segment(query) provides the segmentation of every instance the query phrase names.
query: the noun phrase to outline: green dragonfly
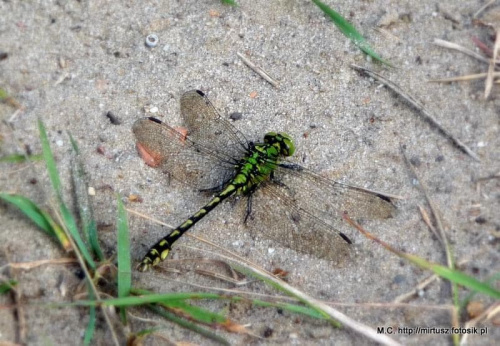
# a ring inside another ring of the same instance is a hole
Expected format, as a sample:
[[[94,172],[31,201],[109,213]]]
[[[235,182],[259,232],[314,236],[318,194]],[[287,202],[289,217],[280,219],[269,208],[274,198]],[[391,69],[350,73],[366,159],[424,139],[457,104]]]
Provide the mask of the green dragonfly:
[[[174,178],[199,191],[211,192],[215,194],[207,204],[150,248],[138,267],[139,271],[146,271],[166,259],[174,243],[187,231],[207,215],[224,200],[234,195],[247,199],[241,208],[245,225],[262,232],[264,236],[294,250],[332,261],[340,261],[348,255],[350,239],[337,229],[343,212],[347,212],[351,218],[389,218],[395,208],[388,198],[376,193],[327,179],[287,159],[295,153],[295,147],[292,138],[286,133],[268,132],[261,143],[248,141],[243,134],[219,114],[202,91],[192,90],[183,94],[180,101],[181,115],[187,130],[175,129],[153,117],[139,119],[132,125],[139,154],[148,165],[160,168]]]

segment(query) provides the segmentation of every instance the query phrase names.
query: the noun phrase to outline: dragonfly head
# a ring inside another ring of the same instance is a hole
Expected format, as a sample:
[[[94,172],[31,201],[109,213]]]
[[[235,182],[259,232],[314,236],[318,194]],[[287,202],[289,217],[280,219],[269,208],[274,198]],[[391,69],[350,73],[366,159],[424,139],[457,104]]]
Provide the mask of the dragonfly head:
[[[288,134],[284,133],[268,132],[264,137],[264,142],[273,146],[277,147],[281,155],[286,156],[292,156],[295,151],[295,146],[292,138]]]

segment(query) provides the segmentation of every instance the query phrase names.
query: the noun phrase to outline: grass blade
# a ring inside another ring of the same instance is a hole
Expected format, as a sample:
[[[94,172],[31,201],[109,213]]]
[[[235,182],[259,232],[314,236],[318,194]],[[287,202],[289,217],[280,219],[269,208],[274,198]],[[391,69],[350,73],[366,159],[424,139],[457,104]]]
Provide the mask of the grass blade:
[[[17,285],[17,281],[15,280],[10,280],[6,282],[0,284],[0,295],[10,291],[11,290]]]
[[[43,159],[43,156],[40,154],[30,155],[16,154],[12,154],[14,155],[10,155],[3,157],[0,158],[0,164],[1,162],[14,163],[22,163],[28,161],[39,161]]]
[[[90,306],[89,311],[89,320],[84,336],[84,345],[90,345],[95,332],[96,322],[96,307],[94,306]],[[95,299],[95,296],[93,291],[89,284],[88,286],[87,284],[89,299]]]
[[[118,297],[121,298],[129,296],[131,287],[131,269],[130,244],[129,229],[127,219],[127,215],[120,197],[118,194],[117,199],[118,208],[117,241],[117,251],[118,273]],[[121,310],[122,321],[126,323],[126,316],[125,309]]]
[[[218,342],[223,345],[231,345],[228,341],[214,333],[195,324],[189,321],[183,319],[174,315],[174,314],[167,311],[163,310],[156,306],[152,305],[149,308],[156,313],[165,318],[179,325],[180,326],[190,330],[199,334],[207,338]]]
[[[74,155],[72,158],[71,172],[78,209],[81,220],[84,237],[85,237],[89,244],[91,249],[100,262],[104,260],[104,256],[101,250],[98,239],[96,222],[94,217],[92,205],[89,200],[88,187],[85,170],[81,158],[77,143],[69,133],[69,135],[71,144],[73,149]]]
[[[178,309],[192,320],[203,323],[215,323],[220,324],[227,323],[228,319],[224,316],[207,310],[197,306],[193,305],[181,300],[176,301],[172,301],[167,304],[161,304],[168,308]]]
[[[69,240],[64,232],[48,213],[42,210],[33,202],[27,198],[19,195],[0,193],[0,198],[9,203],[15,206],[42,230],[49,235],[57,238],[60,243],[67,252],[71,247]]]
[[[39,118],[38,124],[43,155],[52,185],[56,195],[64,222],[70,234],[73,238],[88,265],[93,269],[95,269],[96,265],[92,258],[79,233],[75,220],[64,203],[62,196],[61,184],[54,158],[49,143],[45,127],[42,121]]]
[[[415,255],[405,253],[396,249],[387,243],[377,238],[351,219],[348,215],[344,215],[345,220],[363,234],[363,235],[381,245],[388,250],[398,256],[406,259],[417,266],[421,268],[433,271],[437,275],[450,281],[453,283],[458,284],[489,296],[500,300],[500,292],[486,283],[481,282],[472,277],[467,275],[462,272],[434,263],[428,261]]]
[[[330,17],[330,18],[343,34],[347,37],[366,54],[378,61],[391,67],[393,67],[391,63],[383,59],[377,54],[375,53],[366,41],[364,37],[357,31],[355,27],[351,24],[343,17],[338,13],[322,2],[318,0],[312,0],[326,15]]]
[[[19,195],[0,193],[0,199],[1,199],[15,206],[41,229],[48,234],[55,237],[56,236],[50,224],[47,220],[42,212],[37,205],[27,198]]]

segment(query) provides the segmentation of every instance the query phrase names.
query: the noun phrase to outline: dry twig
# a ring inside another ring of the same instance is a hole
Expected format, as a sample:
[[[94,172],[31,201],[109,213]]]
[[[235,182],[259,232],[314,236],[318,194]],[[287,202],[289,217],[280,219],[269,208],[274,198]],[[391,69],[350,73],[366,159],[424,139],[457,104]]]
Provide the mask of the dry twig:
[[[238,52],[237,53],[238,57],[250,68],[268,82],[275,88],[279,88],[279,86],[278,82],[271,77],[270,77],[268,73],[261,68],[256,65],[247,58],[242,54]]]
[[[491,60],[490,58],[489,64],[488,73],[485,84],[485,99],[487,99],[491,92],[492,87],[493,85],[494,71],[496,66],[495,61],[497,61],[498,53],[500,49],[500,30],[499,28],[496,32],[496,38],[494,47],[493,52],[493,56]]]
[[[438,46],[440,46],[446,48],[456,50],[470,56],[475,58],[478,60],[488,64],[490,63],[490,59],[485,58],[479,54],[455,43],[439,39],[435,39],[433,43]],[[500,61],[496,61],[497,65]]]

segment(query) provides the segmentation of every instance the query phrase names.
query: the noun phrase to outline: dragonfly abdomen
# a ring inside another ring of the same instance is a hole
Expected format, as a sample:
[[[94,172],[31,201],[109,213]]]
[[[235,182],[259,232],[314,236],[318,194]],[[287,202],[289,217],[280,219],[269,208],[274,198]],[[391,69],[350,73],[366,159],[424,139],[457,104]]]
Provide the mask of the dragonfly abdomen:
[[[230,182],[218,195],[214,197],[204,206],[175,229],[166,236],[157,242],[148,252],[144,257],[139,266],[138,270],[143,272],[148,270],[153,266],[157,265],[161,261],[167,258],[173,244],[186,232],[223,201],[232,195],[237,191],[238,187]]]

